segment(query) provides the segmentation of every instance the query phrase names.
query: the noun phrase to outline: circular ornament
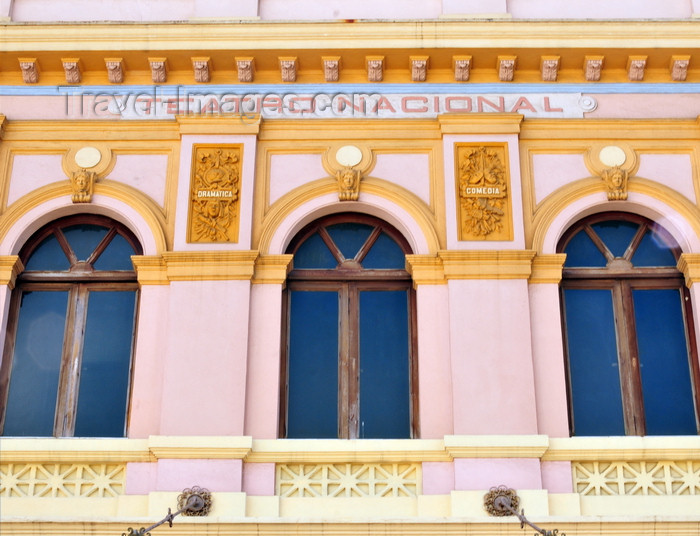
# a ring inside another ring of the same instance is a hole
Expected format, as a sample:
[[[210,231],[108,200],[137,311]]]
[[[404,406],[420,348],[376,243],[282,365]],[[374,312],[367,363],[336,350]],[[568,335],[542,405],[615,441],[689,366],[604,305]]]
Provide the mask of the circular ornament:
[[[354,166],[360,163],[363,157],[362,152],[359,148],[353,145],[347,145],[338,149],[335,156],[336,160],[339,164],[343,166],[350,167]]]
[[[84,147],[77,151],[74,157],[75,162],[79,168],[88,169],[94,167],[101,161],[102,157],[101,153],[96,147]]]

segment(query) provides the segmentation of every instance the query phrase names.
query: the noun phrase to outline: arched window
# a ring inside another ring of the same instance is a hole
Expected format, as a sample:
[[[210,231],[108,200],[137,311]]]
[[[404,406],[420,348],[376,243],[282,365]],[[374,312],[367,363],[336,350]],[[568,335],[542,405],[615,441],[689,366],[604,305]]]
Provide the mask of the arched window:
[[[414,301],[410,276],[405,270],[405,255],[410,252],[407,242],[395,229],[378,219],[356,214],[343,214],[325,218],[306,227],[290,244],[287,252],[294,254],[293,268],[288,277],[285,300],[282,384],[281,437],[298,438],[408,438],[416,434],[415,405],[417,399],[414,348]]]
[[[125,433],[134,327],[138,285],[130,256],[142,253],[134,235],[121,225],[106,218],[86,215],[61,219],[41,229],[25,245],[19,255],[26,268],[18,278],[11,300],[7,335],[0,372],[1,433],[6,436],[42,436],[123,437]]]
[[[562,237],[558,250],[567,254],[561,286],[564,329],[567,355],[571,429],[574,435],[669,435],[698,433],[698,360],[689,298],[682,275],[676,268],[679,247],[668,233],[660,226],[644,218],[628,214],[615,213],[592,216],[578,223]]]

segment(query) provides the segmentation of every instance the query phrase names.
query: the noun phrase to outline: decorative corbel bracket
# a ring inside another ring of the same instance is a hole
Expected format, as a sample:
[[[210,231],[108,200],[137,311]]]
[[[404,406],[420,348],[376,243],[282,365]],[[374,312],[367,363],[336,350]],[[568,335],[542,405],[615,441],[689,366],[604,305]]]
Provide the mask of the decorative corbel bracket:
[[[71,84],[79,84],[81,81],[81,75],[80,60],[77,58],[63,58],[61,59],[63,66],[65,75],[66,83]]]
[[[355,201],[359,199],[361,181],[369,169],[372,164],[372,156],[371,151],[367,148],[361,148],[355,145],[338,145],[331,146],[324,156],[324,166],[335,179],[337,184],[339,201]]]
[[[359,197],[361,174],[360,170],[354,169],[351,167],[346,167],[337,171],[336,176],[338,182],[339,196],[339,201],[356,201]]]
[[[297,77],[298,63],[298,59],[295,57],[280,57],[279,60],[282,82],[295,82]]]
[[[675,56],[675,55],[671,57],[671,63],[670,67],[671,73],[671,77],[673,81],[685,81],[687,78],[688,69],[690,60],[690,56]]]
[[[123,83],[124,79],[124,63],[122,58],[105,58],[105,62],[107,70],[108,75],[108,79],[110,83]]]
[[[427,73],[429,58],[428,56],[411,56],[410,58],[412,82],[425,82],[427,77]]]
[[[211,76],[211,63],[209,57],[193,57],[192,60],[193,65],[194,75],[195,82],[202,83],[206,83],[210,82]]]
[[[498,56],[498,60],[497,64],[498,70],[499,80],[504,82],[507,81],[513,81],[516,64],[516,56]]]
[[[71,173],[70,179],[72,190],[72,194],[71,199],[73,203],[91,203],[95,183],[97,178],[97,173],[83,168],[81,168]]]
[[[468,81],[470,77],[470,72],[472,60],[472,56],[453,56],[454,76],[455,81]]]
[[[586,81],[599,81],[601,77],[603,65],[604,57],[602,56],[585,56],[584,61],[584,73]]]
[[[152,80],[153,83],[167,83],[167,62],[166,58],[148,58],[151,70]]]
[[[24,83],[29,84],[34,84],[38,83],[39,79],[39,73],[38,62],[36,58],[19,58],[19,63]]]
[[[325,56],[322,57],[324,72],[324,77],[326,82],[339,82],[340,62],[340,56]]]
[[[384,56],[366,56],[367,70],[368,82],[379,82],[383,81],[384,63]]]
[[[560,56],[543,56],[541,59],[541,77],[543,81],[556,81],[558,76],[558,72],[560,64]]]
[[[235,59],[237,67],[238,81],[244,83],[252,83],[254,80],[254,57],[237,57]]]
[[[647,62],[647,56],[629,56],[627,65],[628,77],[630,81],[642,81],[644,78],[645,70]]]
[[[603,170],[601,177],[605,184],[607,189],[607,197],[609,201],[618,200],[626,200],[628,196],[627,188],[628,186],[628,170],[622,169],[619,165]]]

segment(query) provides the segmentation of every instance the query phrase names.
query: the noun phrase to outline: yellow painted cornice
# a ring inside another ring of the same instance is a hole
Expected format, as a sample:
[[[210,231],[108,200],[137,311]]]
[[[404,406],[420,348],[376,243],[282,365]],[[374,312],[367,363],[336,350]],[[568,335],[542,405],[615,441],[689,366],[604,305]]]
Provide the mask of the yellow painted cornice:
[[[528,118],[523,123],[519,138],[525,140],[593,140],[600,141],[608,139],[612,141],[619,140],[691,140],[696,141],[700,135],[700,120],[684,119],[570,119],[565,120]]]
[[[2,114],[0,114],[0,140],[2,140],[4,136],[6,125],[6,116]]]
[[[151,436],[148,440],[148,451],[157,459],[242,459],[250,452],[253,442],[252,438],[248,436],[184,436],[180,437],[168,436]]]
[[[406,255],[406,269],[412,277],[414,289],[419,285],[431,284],[432,285],[446,284],[446,281],[442,258],[436,255]]]
[[[2,24],[0,46],[4,51],[28,53],[44,50],[74,51],[79,50],[115,51],[120,50],[148,50],[151,55],[157,50],[232,50],[245,51],[259,49],[346,49],[350,41],[353,48],[427,48],[431,47],[488,48],[553,47],[559,49],[576,47],[591,48],[628,47],[647,48],[697,48],[700,31],[697,21],[689,20],[650,21],[552,20],[436,20],[414,21],[399,21],[262,22],[252,21],[233,24],[229,22],[149,23],[128,23]]]
[[[468,113],[460,114],[456,113],[454,114],[445,114],[438,116],[438,120],[442,134],[516,134],[520,132],[524,115],[513,113]]]
[[[445,448],[452,458],[541,458],[547,450],[549,445],[549,437],[542,435],[520,435],[476,436],[471,435],[467,436],[445,436],[444,440]]]
[[[442,440],[375,440],[371,439],[355,440],[327,440],[280,439],[276,440],[254,440],[252,450],[245,459],[246,462],[289,463],[350,463],[395,462],[450,461],[451,457],[446,451]]]
[[[696,253],[693,254],[689,253],[682,253],[678,261],[677,266],[678,270],[684,274],[686,286],[690,288],[696,281],[700,280],[700,254]]]
[[[529,278],[529,283],[537,284],[548,283],[552,283],[557,284],[561,281],[563,265],[566,259],[566,254],[538,254],[533,258],[532,265],[532,272]]]
[[[240,251],[165,252],[160,256],[133,256],[132,260],[136,269],[138,279],[141,284],[168,284],[173,281],[236,280],[251,280],[254,274],[255,263],[258,256],[258,251]]]
[[[438,253],[443,262],[445,277],[449,279],[526,279],[530,276],[532,269],[532,260],[535,255],[535,251],[525,250],[467,250],[463,251],[455,250],[443,250]]]
[[[179,131],[181,135],[192,134],[202,134],[211,135],[215,134],[234,135],[257,135],[260,129],[261,116],[252,114],[248,115],[237,115],[221,117],[219,116],[175,116],[179,127]]]
[[[148,441],[144,439],[125,439],[45,438],[1,438],[0,443],[0,460],[4,463],[54,463],[75,462],[79,461],[84,463],[103,462],[148,462],[154,459],[148,449]]]
[[[280,119],[262,121],[259,137],[260,141],[285,140],[316,140],[320,138],[324,140],[367,140],[370,134],[372,140],[440,140],[441,134],[438,123],[433,119],[382,119],[378,121],[374,119],[316,119],[309,121],[304,121]]]
[[[671,437],[655,436],[618,436],[616,437],[587,437],[549,438],[549,447],[542,459],[548,461],[635,461],[688,460],[700,460],[700,436],[675,436]]]
[[[256,259],[252,283],[257,284],[284,284],[286,280],[287,275],[292,268],[292,264],[293,254],[284,254],[282,255],[261,255]]]
[[[90,141],[101,140],[110,141],[115,140],[164,141],[179,141],[179,127],[175,121],[110,121],[88,120],[81,121],[67,120],[46,121],[28,120],[7,120],[3,141]]]
[[[0,286],[6,285],[10,290],[14,288],[17,276],[24,270],[24,266],[18,255],[9,255],[7,256],[0,256]]]

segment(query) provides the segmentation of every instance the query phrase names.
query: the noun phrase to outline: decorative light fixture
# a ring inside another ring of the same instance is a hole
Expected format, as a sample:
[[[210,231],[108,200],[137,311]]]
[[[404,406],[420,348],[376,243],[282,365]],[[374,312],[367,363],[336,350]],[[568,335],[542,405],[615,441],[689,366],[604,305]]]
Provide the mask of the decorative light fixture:
[[[541,528],[527,520],[524,514],[524,509],[518,513],[518,509],[520,504],[520,499],[514,490],[502,485],[497,487],[492,487],[488,493],[484,496],[484,506],[487,512],[493,516],[502,516],[515,515],[521,521],[521,530],[526,524],[543,536],[566,536],[565,533],[561,533],[556,529],[549,531]]]
[[[173,519],[178,515],[182,514],[186,516],[205,516],[209,513],[211,506],[211,495],[209,491],[205,489],[194,486],[184,490],[178,497],[178,511],[171,513],[171,509],[168,507],[168,514],[160,521],[146,528],[134,529],[130,527],[127,533],[123,533],[122,536],[150,536],[150,531],[167,522],[172,528]]]

